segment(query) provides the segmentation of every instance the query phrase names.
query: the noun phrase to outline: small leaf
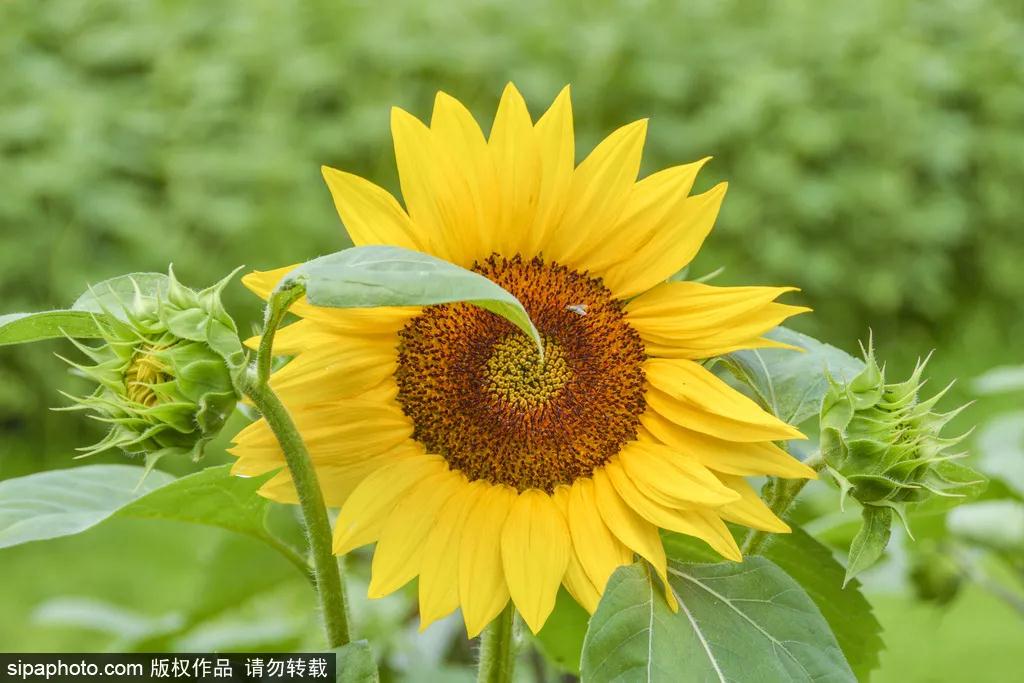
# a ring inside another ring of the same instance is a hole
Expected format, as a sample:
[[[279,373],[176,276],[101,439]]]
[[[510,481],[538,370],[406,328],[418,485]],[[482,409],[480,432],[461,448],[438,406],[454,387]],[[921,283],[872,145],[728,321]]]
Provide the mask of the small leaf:
[[[83,311],[53,310],[41,312],[8,314],[0,316],[0,346],[58,338],[72,337],[79,338],[97,338],[102,336],[95,315]]]
[[[139,272],[119,276],[105,280],[93,285],[74,302],[72,309],[78,311],[88,311],[96,313],[109,313],[123,320],[125,306],[130,305],[138,292],[147,295],[166,294],[170,280],[166,274],[151,272]]]
[[[818,414],[828,387],[828,374],[837,380],[850,381],[863,370],[864,363],[839,349],[784,327],[778,327],[766,334],[768,338],[800,348],[804,351],[766,348],[740,351],[729,354],[722,359],[731,372],[741,381],[749,385],[761,402],[775,415],[789,424],[798,425]]]
[[[870,567],[880,558],[888,543],[891,535],[892,509],[888,507],[882,507],[871,505],[865,505],[862,510],[863,523],[853,540],[850,549],[847,569],[844,585],[858,574]]]
[[[610,579],[601,603],[591,620],[582,655],[582,679],[588,681],[810,681],[851,682],[856,680],[819,610],[798,584],[766,558],[750,557],[741,564],[669,564],[670,583],[680,602],[678,614],[671,611],[645,564],[619,568]]]
[[[173,476],[155,470],[143,479],[144,468],[124,465],[92,465],[78,468],[42,472],[0,482],[0,548],[35,541],[77,534],[92,527],[143,496],[174,481]]]
[[[578,676],[580,671],[580,658],[589,619],[589,615],[564,589],[560,589],[556,599],[555,607],[539,633],[534,637],[540,649],[548,660],[563,670]]]
[[[369,643],[365,640],[359,640],[347,644],[334,650],[336,657],[336,683],[376,683],[380,680],[376,665]]]
[[[278,292],[298,283],[305,287],[307,299],[313,305],[324,307],[363,307],[429,305],[459,302],[467,302],[486,309],[504,318],[527,334],[541,348],[541,339],[522,304],[511,294],[484,276],[429,255],[397,247],[370,246],[346,249],[305,263],[287,275],[278,286]]]

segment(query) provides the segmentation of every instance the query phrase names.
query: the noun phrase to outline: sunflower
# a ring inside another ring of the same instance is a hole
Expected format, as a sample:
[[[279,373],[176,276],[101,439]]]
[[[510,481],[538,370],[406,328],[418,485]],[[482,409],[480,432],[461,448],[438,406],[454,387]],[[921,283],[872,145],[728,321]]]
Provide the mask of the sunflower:
[[[328,505],[340,507],[333,545],[338,555],[375,542],[369,595],[380,598],[417,577],[422,628],[461,607],[469,637],[476,635],[512,601],[532,631],[538,632],[551,612],[560,585],[592,613],[613,570],[641,556],[665,579],[666,559],[659,528],[695,536],[729,560],[743,560],[725,521],[773,532],[788,531],[745,480],[745,476],[814,477],[814,472],[772,442],[804,437],[726,384],[699,361],[737,350],[778,345],[761,335],[804,308],[778,303],[786,287],[721,287],[670,278],[693,259],[716,219],[727,184],[691,196],[691,187],[706,159],[666,169],[637,180],[647,121],[625,125],[606,138],[577,166],[568,87],[535,123],[517,88],[506,86],[488,137],[463,105],[443,92],[437,95],[429,127],[401,109],[392,109],[391,124],[404,207],[390,193],[361,177],[325,167],[322,174],[354,245],[396,245],[428,253],[483,274],[515,295],[524,305],[544,340],[543,360],[528,337],[501,317],[468,304],[362,309],[324,309],[300,301],[292,310],[302,319],[279,331],[274,353],[295,357],[270,379],[307,442]],[[236,436],[234,473],[257,476],[282,467],[285,459],[268,426],[261,419]],[[273,500],[295,503],[296,494],[286,469],[268,481],[260,492]],[[247,275],[245,285],[264,298],[293,266]]]

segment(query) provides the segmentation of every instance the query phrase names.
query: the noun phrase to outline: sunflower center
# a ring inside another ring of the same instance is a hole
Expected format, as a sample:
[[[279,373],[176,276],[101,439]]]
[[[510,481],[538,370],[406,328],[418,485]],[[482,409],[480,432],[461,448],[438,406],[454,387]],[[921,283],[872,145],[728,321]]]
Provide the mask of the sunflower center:
[[[493,256],[473,268],[515,295],[523,304],[541,334],[545,350],[542,360],[530,338],[499,316],[470,304],[447,304],[428,307],[401,330],[397,373],[398,401],[414,425],[414,436],[430,452],[440,454],[470,479],[482,479],[523,489],[537,488],[549,491],[592,473],[635,437],[644,406],[643,343],[626,320],[622,305],[598,279],[537,258],[527,261]]]
[[[487,389],[499,400],[522,409],[539,408],[556,396],[570,379],[571,371],[561,347],[551,338],[544,339],[545,355],[541,358],[532,340],[516,330],[495,344],[486,365]]]

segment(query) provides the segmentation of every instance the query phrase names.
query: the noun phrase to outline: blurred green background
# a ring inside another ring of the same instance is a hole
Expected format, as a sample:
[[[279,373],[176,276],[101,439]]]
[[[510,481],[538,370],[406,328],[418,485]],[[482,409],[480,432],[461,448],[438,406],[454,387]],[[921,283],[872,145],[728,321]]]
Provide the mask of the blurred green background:
[[[816,308],[793,326],[851,351],[870,329],[893,373],[907,373],[916,357],[937,349],[930,373],[936,386],[961,377],[947,405],[978,397],[969,380],[995,366],[1024,363],[1024,4],[1016,0],[864,0],[856,3],[669,1],[594,2],[244,1],[12,0],[0,6],[0,306],[4,313],[67,305],[89,283],[128,271],[163,270],[172,261],[183,282],[202,287],[238,265],[267,269],[345,247],[346,240],[318,171],[323,163],[396,187],[387,110],[394,104],[427,118],[435,91],[443,88],[469,105],[487,128],[503,84],[514,80],[538,115],[565,83],[572,83],[580,152],[622,123],[651,116],[644,172],[713,154],[698,190],[725,178],[732,184],[716,229],[693,269],[698,274],[726,266],[717,283],[797,284],[797,299]],[[216,532],[172,525],[118,522],[72,539],[0,551],[0,650],[113,648],[126,629],[156,628],[145,620],[183,618],[183,606],[220,571],[217,550],[230,541]],[[876,599],[891,648],[875,681],[1003,680],[1018,667],[1009,647],[1024,640],[1021,616],[977,586],[968,588],[944,609],[916,602],[903,583],[877,580]],[[99,429],[74,415],[49,413],[61,389],[75,386],[49,344],[0,352],[0,479],[70,465],[74,447],[98,438]],[[256,643],[315,643],[306,592],[283,578],[216,617],[250,625]],[[1022,402],[1020,390],[982,396],[960,424],[988,424]],[[233,629],[205,620],[206,635],[181,626],[174,647],[214,643]],[[227,297],[246,329],[256,320],[257,306],[239,285]],[[993,448],[1018,449],[1024,433],[1005,428]],[[411,666],[408,654],[399,656],[396,671]]]

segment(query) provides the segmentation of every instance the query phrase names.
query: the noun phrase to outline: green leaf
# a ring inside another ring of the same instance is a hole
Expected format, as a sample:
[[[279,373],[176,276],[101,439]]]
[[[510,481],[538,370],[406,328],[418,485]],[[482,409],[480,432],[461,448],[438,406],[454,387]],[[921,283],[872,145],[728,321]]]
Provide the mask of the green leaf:
[[[879,656],[884,646],[881,636],[881,626],[873,613],[871,605],[860,591],[860,583],[854,579],[844,588],[845,569],[830,549],[795,525],[791,533],[771,535],[758,554],[772,561],[801,586],[819,609],[831,628],[848,662],[859,680],[866,680],[869,673],[879,666]],[[704,543],[692,537],[672,532],[662,532],[665,549],[669,559],[678,562],[715,562],[721,559]]]
[[[122,319],[125,306],[131,303],[138,292],[148,295],[162,294],[168,290],[169,279],[166,274],[151,272],[137,272],[108,279],[93,285],[74,302],[72,309],[78,311],[90,311],[96,313],[108,313]]]
[[[41,312],[8,314],[0,316],[0,346],[58,338],[72,337],[79,338],[96,338],[101,336],[100,329],[95,316],[87,312],[64,310],[53,310]]]
[[[845,577],[846,582],[871,566],[880,558],[888,543],[891,535],[892,509],[888,507],[882,507],[871,505],[865,505],[862,510],[862,516],[863,522],[851,545],[849,555],[847,570]]]
[[[80,533],[111,517],[176,520],[219,527],[256,537],[270,544],[300,568],[304,564],[294,551],[267,531],[265,519],[270,502],[255,492],[273,473],[250,478],[230,476],[230,465],[214,467],[177,479],[156,469],[145,475],[145,468],[126,465],[94,465],[69,469],[44,472],[0,482],[0,548]]]
[[[640,564],[619,568],[610,579],[604,597],[593,615],[584,645],[581,670],[583,679],[589,682],[614,681],[815,681],[850,682],[856,680],[820,611],[796,582],[765,558],[751,557],[741,564],[669,564],[670,583],[680,602],[680,610],[673,614],[646,566]]]
[[[219,527],[263,538],[266,533],[264,520],[271,501],[255,493],[273,474],[247,478],[230,475],[230,464],[205,469],[173,481],[132,502],[116,513],[120,516],[136,518],[177,520]]]
[[[759,400],[775,415],[789,424],[798,425],[819,413],[822,400],[828,388],[827,374],[838,380],[849,381],[863,370],[863,362],[835,347],[784,327],[778,327],[766,334],[768,338],[801,348],[803,352],[786,349],[756,349],[734,352],[722,359],[731,372],[740,380],[750,386]]]
[[[367,307],[440,304],[458,302],[468,302],[497,314],[525,332],[541,348],[541,339],[526,310],[514,296],[484,276],[429,255],[397,247],[369,246],[351,248],[309,261],[289,273],[277,287],[278,292],[298,283],[304,286],[308,301],[313,305],[325,307]]]
[[[35,541],[77,534],[90,528],[147,494],[174,481],[173,477],[158,470],[144,477],[144,468],[125,465],[92,465],[78,468],[42,472],[0,482],[0,548]]]
[[[578,676],[580,672],[580,657],[590,615],[563,589],[559,589],[555,606],[540,632],[533,637],[546,658],[561,669]]]
[[[797,526],[788,534],[774,534],[764,548],[763,555],[775,563],[800,585],[814,601],[831,628],[851,667],[859,680],[866,680],[870,672],[878,667],[880,653],[885,648],[881,635],[882,628],[874,614],[871,605],[861,592],[859,583],[855,578],[844,585],[845,569],[828,548]]]
[[[347,644],[334,650],[336,657],[336,683],[375,683],[379,680],[379,676],[374,658],[368,642],[364,640],[359,640]]]

